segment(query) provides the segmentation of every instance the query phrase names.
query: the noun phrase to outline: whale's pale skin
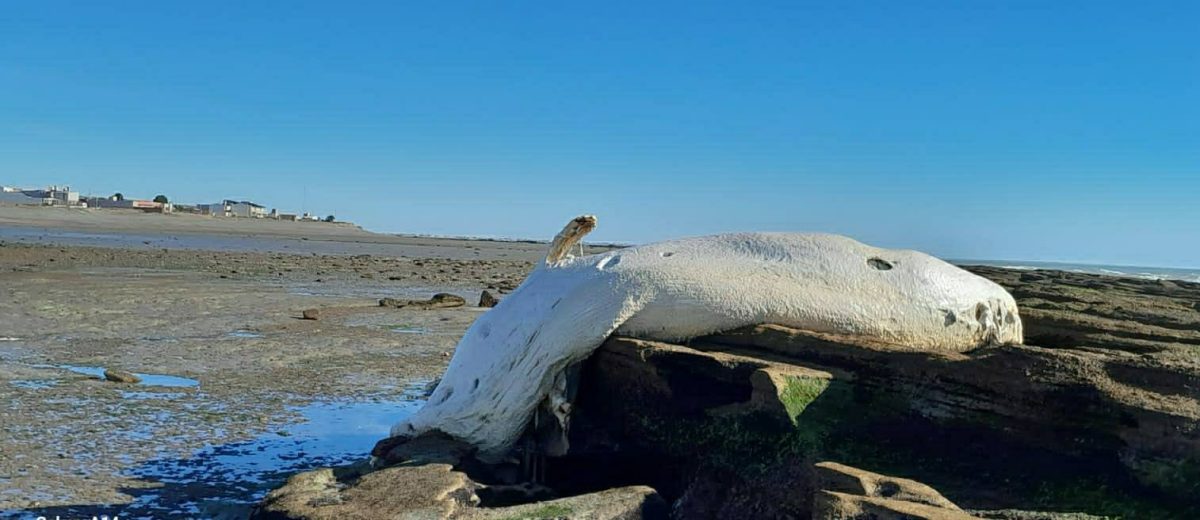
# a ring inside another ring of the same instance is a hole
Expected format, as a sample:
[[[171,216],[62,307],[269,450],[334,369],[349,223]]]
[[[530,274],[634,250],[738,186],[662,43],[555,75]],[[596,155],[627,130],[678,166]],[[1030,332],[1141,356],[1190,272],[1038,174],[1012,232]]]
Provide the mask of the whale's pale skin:
[[[393,435],[412,436],[435,429],[474,445],[484,457],[498,457],[507,452],[523,431],[535,408],[547,397],[554,401],[565,368],[588,357],[611,333],[651,339],[680,340],[758,323],[775,323],[813,331],[843,334],[925,350],[963,351],[987,345],[1022,342],[1022,326],[1014,299],[999,285],[918,251],[878,249],[839,235],[776,233],[737,233],[673,240],[580,257],[567,253],[595,224],[594,216],[576,218],[556,238],[545,263],[538,266],[514,292],[476,320],[462,338],[443,378],[421,410],[392,428]]]

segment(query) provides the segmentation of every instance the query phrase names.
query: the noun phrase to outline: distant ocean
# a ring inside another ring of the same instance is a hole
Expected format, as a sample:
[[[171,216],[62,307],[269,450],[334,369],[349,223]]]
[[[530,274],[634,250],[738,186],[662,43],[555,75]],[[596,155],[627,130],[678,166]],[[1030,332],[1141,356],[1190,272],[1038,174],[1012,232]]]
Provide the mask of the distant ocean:
[[[1109,265],[1064,263],[1056,262],[973,260],[948,260],[952,263],[959,265],[983,265],[1023,270],[1048,269],[1082,273],[1098,274],[1139,278],[1146,279],[1158,279],[1179,280],[1200,283],[1200,269],[1149,267]]]

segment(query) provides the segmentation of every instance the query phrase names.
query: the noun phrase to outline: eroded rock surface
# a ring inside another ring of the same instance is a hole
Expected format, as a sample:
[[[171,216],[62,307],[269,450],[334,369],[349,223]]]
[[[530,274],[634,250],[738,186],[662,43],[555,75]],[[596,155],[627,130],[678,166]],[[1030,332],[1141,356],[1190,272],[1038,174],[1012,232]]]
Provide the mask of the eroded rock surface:
[[[269,494],[250,517],[256,520],[371,520],[383,518],[411,519],[482,520],[548,519],[631,520],[667,518],[667,506],[654,490],[645,486],[625,486],[571,497],[500,507],[487,507],[478,496],[488,488],[473,481],[463,472],[454,470],[450,464],[430,463],[395,466],[364,473],[345,468],[338,470],[326,468],[295,475],[282,487]]]
[[[1200,284],[1182,281],[1138,279],[1046,270],[1023,271],[983,266],[967,266],[968,270],[990,279],[1004,287],[1017,299],[1025,326],[1027,344],[1056,348],[1096,348],[1136,353],[1153,353],[1163,360],[1172,357],[1194,358],[1200,345]],[[1198,388],[1192,380],[1191,389]]]
[[[454,471],[449,464],[428,464],[415,467],[401,467],[387,468],[361,475],[351,471],[339,476],[334,469],[325,468],[292,476],[284,486],[270,493],[252,515],[255,519],[330,520],[364,520],[384,518],[448,518],[478,502],[474,492],[475,484],[462,473]]]
[[[820,491],[840,493],[871,498],[876,498],[913,503],[946,510],[961,511],[961,509],[934,489],[922,483],[911,480],[886,476],[834,462],[822,462],[815,465],[817,484]]]
[[[1052,346],[998,345],[965,352],[916,352],[905,346],[765,324],[693,340],[685,345],[612,337],[587,364],[576,405],[578,429],[572,433],[572,450],[585,451],[607,444],[643,458],[654,452],[657,466],[676,465],[658,489],[695,517],[718,517],[732,508],[770,517],[811,510],[814,504],[766,491],[767,482],[789,481],[793,489],[812,488],[813,475],[795,470],[824,456],[866,469],[917,479],[932,485],[974,514],[1002,510],[1028,518],[1087,518],[1087,513],[1134,518],[1183,518],[1197,515],[1200,487],[1200,358],[1185,326],[1200,319],[1191,302],[1200,300],[1200,284],[1134,280],[1071,273],[1019,272],[978,268],[1016,294],[1031,338],[1074,338]],[[1109,327],[1122,311],[1129,314],[1119,327]],[[682,473],[685,483],[668,483]],[[602,435],[581,433],[606,428]],[[703,461],[688,457],[704,452]]]
[[[1080,274],[971,268],[1012,290],[1021,307],[1031,344],[989,346],[967,351],[921,351],[904,345],[764,324],[676,343],[615,336],[564,377],[567,401],[544,403],[505,465],[488,466],[472,459],[470,448],[448,437],[430,436],[382,442],[374,453],[383,464],[400,464],[385,471],[443,463],[472,476],[481,505],[453,510],[450,517],[520,512],[512,517],[637,518],[666,514],[664,499],[673,518],[849,518],[1079,520],[1107,517],[1160,519],[1200,517],[1200,336],[1192,324],[1200,324],[1200,284],[1131,280]],[[632,504],[609,516],[594,515],[574,501]],[[547,405],[572,410],[567,430],[557,429]],[[498,497],[524,488],[526,505],[495,504]]]
[[[813,520],[975,520],[979,518],[959,510],[942,508],[919,503],[900,500],[847,494],[841,492],[819,491],[815,500]]]

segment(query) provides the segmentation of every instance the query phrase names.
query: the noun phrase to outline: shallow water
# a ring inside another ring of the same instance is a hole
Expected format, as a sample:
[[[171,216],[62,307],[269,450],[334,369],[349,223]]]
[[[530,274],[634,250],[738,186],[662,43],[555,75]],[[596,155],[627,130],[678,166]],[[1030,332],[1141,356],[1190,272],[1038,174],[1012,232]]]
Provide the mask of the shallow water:
[[[341,465],[365,459],[375,442],[387,436],[392,424],[414,412],[421,404],[410,395],[411,400],[395,402],[317,402],[293,409],[304,417],[302,422],[286,425],[247,441],[213,445],[197,451],[190,457],[154,460],[134,469],[129,475],[164,484],[161,488],[136,492],[134,502],[123,508],[121,517],[188,515],[210,518],[244,518],[251,506],[294,473],[320,467]]]
[[[951,260],[951,263],[959,265],[982,265],[1021,270],[1047,269],[1090,274],[1095,274],[1156,280],[1160,279],[1188,281],[1200,283],[1200,269],[1135,266],[1107,265],[1097,264],[1081,264],[1058,262],[1024,261],[970,260]]]
[[[18,388],[29,389],[44,389],[51,388],[57,385],[61,381],[53,379],[31,379],[29,380],[14,380],[10,381],[11,385]]]
[[[47,517],[82,518],[105,515],[123,518],[246,518],[253,505],[295,473],[323,467],[343,465],[365,460],[375,443],[389,434],[391,425],[415,412],[421,405],[421,384],[409,386],[402,397],[393,401],[318,401],[289,409],[298,415],[296,420],[270,426],[267,431],[247,440],[225,442],[227,433],[222,430],[213,431],[211,444],[182,457],[172,453],[169,445],[161,446],[162,456],[134,466],[123,474],[144,483],[134,487],[122,488],[122,492],[133,497],[132,503],[117,505],[81,504],[26,511],[0,510],[0,519]],[[136,425],[131,425],[121,434],[149,442],[159,438],[156,429],[173,420],[173,412],[164,411]],[[171,399],[180,395],[168,392],[124,391],[121,396],[127,399]],[[39,499],[48,502],[60,501],[64,498],[47,495]],[[227,409],[217,405],[209,409],[220,413]]]
[[[169,375],[136,373],[134,374],[142,379],[139,385],[150,386],[179,387],[199,387],[199,381],[193,379]],[[98,367],[67,365],[57,365],[53,368],[59,368],[68,370],[77,373],[92,376],[100,379],[104,379],[104,367]]]

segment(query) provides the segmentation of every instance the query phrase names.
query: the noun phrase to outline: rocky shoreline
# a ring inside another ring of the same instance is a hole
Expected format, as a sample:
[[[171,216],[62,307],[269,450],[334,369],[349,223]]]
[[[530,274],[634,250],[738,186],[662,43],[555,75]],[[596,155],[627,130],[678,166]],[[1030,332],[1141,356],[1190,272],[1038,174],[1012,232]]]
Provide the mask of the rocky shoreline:
[[[1018,301],[1026,329],[1026,344],[933,354],[766,324],[675,344],[615,337],[570,373],[574,396],[568,432],[534,421],[510,461],[488,465],[472,458],[470,449],[447,438],[384,439],[375,449],[375,465],[305,473],[269,495],[256,512],[258,518],[370,518],[385,510],[400,516],[439,518],[1194,518],[1200,511],[1200,284],[1050,271],[1018,271],[989,267],[967,268],[1006,287]]]

